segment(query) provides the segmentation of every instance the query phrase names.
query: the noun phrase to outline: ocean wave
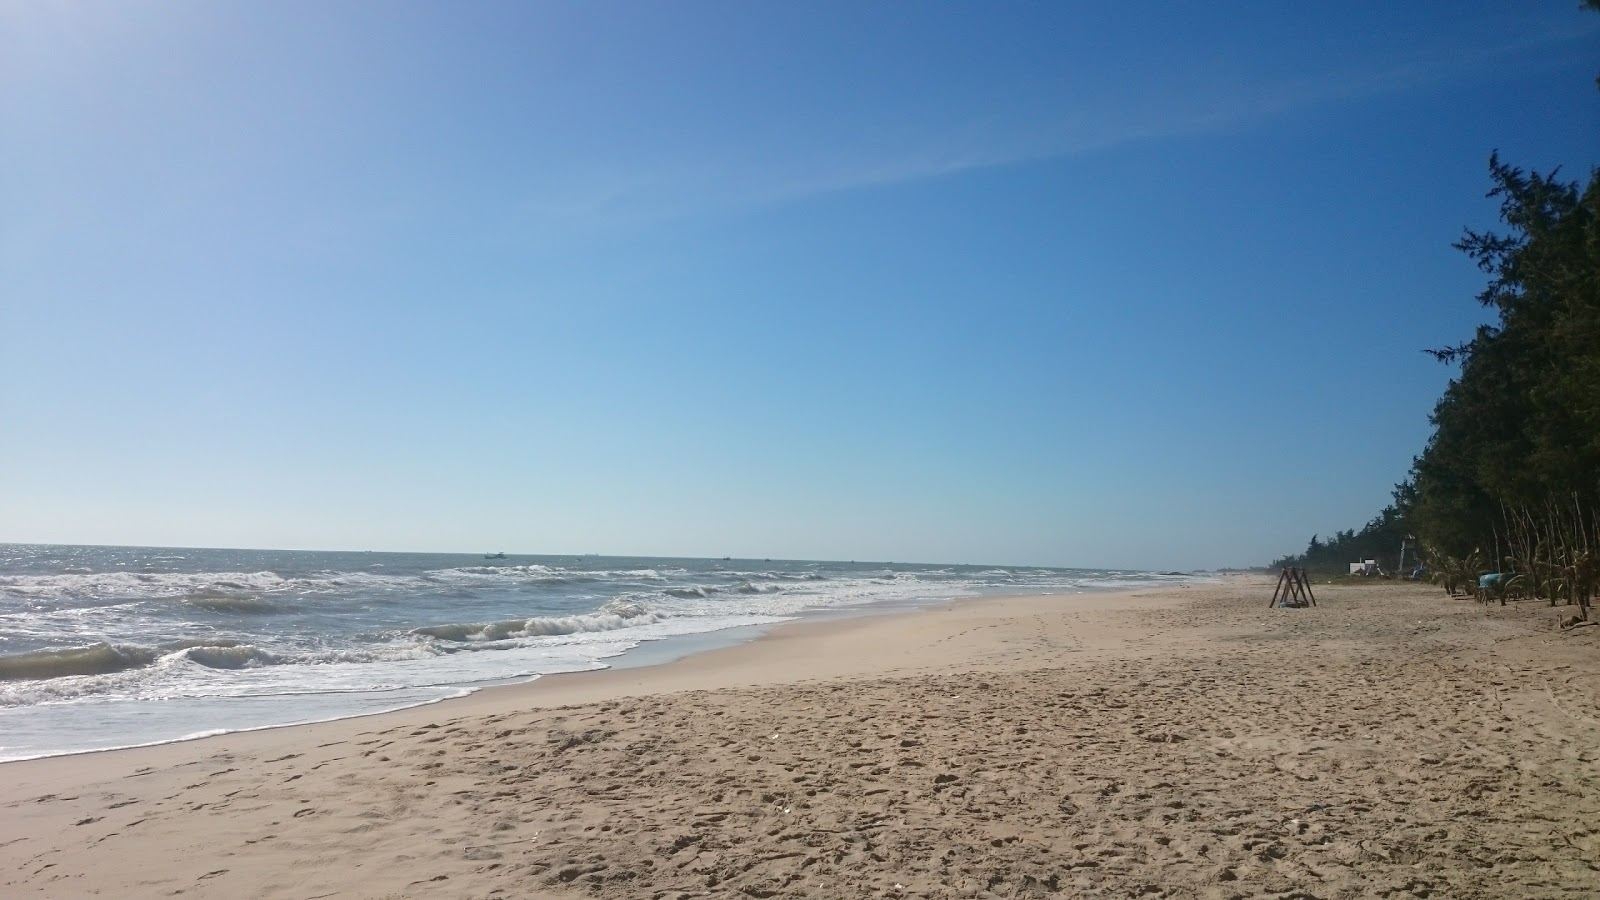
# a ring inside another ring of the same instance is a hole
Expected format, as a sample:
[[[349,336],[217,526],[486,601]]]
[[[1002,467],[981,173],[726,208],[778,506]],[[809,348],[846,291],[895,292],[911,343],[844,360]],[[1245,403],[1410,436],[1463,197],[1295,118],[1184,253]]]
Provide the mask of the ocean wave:
[[[923,573],[913,572],[884,572],[874,577],[863,579],[877,584],[894,584],[899,585],[921,583],[930,583],[923,577]]]
[[[827,576],[815,572],[793,573],[770,571],[765,572],[743,573],[729,573],[739,575],[747,580],[788,581],[823,581],[828,580]]]
[[[197,646],[181,651],[182,656],[192,662],[207,668],[232,670],[278,664],[284,661],[280,656],[250,644],[236,644],[231,646],[213,645]]]
[[[493,576],[502,577],[557,576],[567,574],[563,571],[547,566],[535,564],[522,565],[490,566],[468,566],[429,571],[427,575],[439,575],[443,576],[458,575]]]
[[[787,585],[799,582],[811,582],[824,580],[822,576],[800,575],[767,572],[763,573],[726,573],[731,577],[737,579],[725,587],[702,585],[662,588],[661,593],[669,597],[688,600],[703,599],[730,592],[747,595],[783,592],[788,589]]]
[[[273,601],[262,602],[262,597],[301,594],[337,594],[356,590],[385,592],[417,586],[416,578],[361,572],[327,572],[287,578],[272,571],[249,572],[171,573],[115,572],[64,573],[49,575],[0,575],[0,598],[9,597],[44,606],[98,605],[157,600],[179,600],[195,607],[220,612],[274,613]]]
[[[489,622],[449,623],[415,628],[410,633],[416,636],[458,643],[501,641],[522,638],[609,631],[655,623],[668,617],[664,614],[654,611],[634,602],[613,600],[594,613],[555,617],[537,617]]]
[[[477,565],[428,570],[421,575],[425,581],[448,584],[473,583],[535,582],[554,584],[578,584],[607,581],[665,581],[669,578],[687,576],[687,571],[679,569],[663,572],[656,569],[604,570],[569,569],[538,564],[521,565]]]
[[[455,587],[516,584],[554,587],[572,584],[581,584],[598,580],[590,573],[570,572],[536,564],[511,566],[473,566],[431,570],[422,574],[421,578],[424,582]]]
[[[668,588],[663,590],[664,594],[681,599],[705,598],[714,594],[721,593],[721,589],[714,587],[698,586],[679,588]]]
[[[734,590],[742,594],[760,594],[781,592],[785,589],[781,585],[768,583],[764,584],[746,580],[735,586]]]
[[[158,658],[159,653],[156,649],[131,645],[114,645],[100,642],[87,646],[40,650],[7,656],[0,656],[0,681],[18,681],[41,680],[70,676],[99,675],[147,666]]]
[[[320,651],[271,651],[248,643],[220,642],[199,644],[162,658],[166,662],[180,658],[210,669],[240,669],[273,666],[322,666],[404,661],[439,656],[434,649],[413,644],[391,645]]]
[[[334,652],[319,654],[275,653],[256,646],[226,641],[198,642],[183,648],[113,647],[114,655],[106,652],[103,645],[82,649],[76,665],[52,666],[34,662],[27,668],[32,677],[15,680],[0,679],[0,708],[76,702],[95,699],[197,698],[279,693],[320,693],[340,690],[319,674],[311,674],[326,664],[386,659],[399,661],[440,655],[415,645],[402,653]],[[222,672],[280,672],[268,679],[217,681],[217,676]],[[82,663],[98,662],[98,667]]]
[[[639,580],[650,581],[665,580],[672,577],[683,577],[689,574],[687,570],[681,569],[671,569],[664,571],[652,568],[622,570],[598,571],[586,573],[600,579],[615,580]]]
[[[99,642],[86,646],[35,651],[0,657],[0,681],[35,681],[82,676],[101,676],[154,667],[172,667],[186,662],[209,669],[232,670],[282,665],[318,665],[396,661],[436,656],[432,649],[410,644],[391,645],[319,651],[272,651],[247,642],[222,638],[208,638],[165,642],[156,646]]]
[[[289,582],[270,570],[250,573],[237,572],[217,573],[158,573],[112,572],[0,576],[0,591],[27,598],[123,598],[130,599],[189,595],[212,591],[247,591],[270,592],[284,589]]]
[[[181,601],[188,606],[214,613],[254,615],[266,615],[298,611],[301,607],[297,604],[284,602],[271,597],[252,595],[234,595],[209,593],[204,595],[187,597]]]

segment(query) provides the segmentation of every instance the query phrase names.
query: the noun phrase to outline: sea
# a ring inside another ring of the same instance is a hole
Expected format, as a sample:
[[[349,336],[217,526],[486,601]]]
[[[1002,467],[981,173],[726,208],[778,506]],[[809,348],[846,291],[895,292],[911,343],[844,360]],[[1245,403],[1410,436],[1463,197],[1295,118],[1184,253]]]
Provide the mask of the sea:
[[[962,597],[1095,591],[1190,580],[1178,573],[998,566],[776,560],[204,549],[0,544],[0,761],[172,742],[229,732],[351,717],[448,700],[488,686],[621,665],[636,665],[751,638],[767,626],[801,617],[909,610]]]

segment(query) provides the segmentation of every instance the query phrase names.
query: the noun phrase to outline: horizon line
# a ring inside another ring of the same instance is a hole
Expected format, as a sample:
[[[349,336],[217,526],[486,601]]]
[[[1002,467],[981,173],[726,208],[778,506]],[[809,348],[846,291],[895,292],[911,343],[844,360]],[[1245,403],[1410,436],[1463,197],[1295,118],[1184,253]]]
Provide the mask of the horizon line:
[[[1031,568],[1073,571],[1128,572],[1164,574],[1185,574],[1207,571],[1246,570],[1263,566],[1216,566],[1209,569],[1192,569],[1181,572],[1177,569],[1050,565],[1031,563],[1009,563],[858,559],[833,559],[793,557],[712,556],[594,553],[543,553],[494,551],[504,553],[505,558],[519,557],[573,557],[580,558],[730,561],[872,564],[884,565]],[[0,547],[68,547],[173,550],[298,553],[324,553],[461,556],[488,557],[486,551],[347,549],[268,547],[242,547],[148,544],[88,543],[67,543],[55,541],[24,541],[0,540]]]

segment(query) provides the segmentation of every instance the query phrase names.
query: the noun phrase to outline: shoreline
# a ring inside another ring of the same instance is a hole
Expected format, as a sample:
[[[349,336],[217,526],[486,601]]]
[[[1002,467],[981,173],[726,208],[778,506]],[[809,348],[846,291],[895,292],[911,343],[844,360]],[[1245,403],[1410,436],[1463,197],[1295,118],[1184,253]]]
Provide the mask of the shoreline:
[[[915,613],[785,625],[758,639],[657,666],[616,669],[497,687],[453,702],[354,719],[0,766],[0,886],[10,896],[386,897],[515,895],[536,898],[957,897],[1116,896],[1144,893],[1196,898],[1305,894],[1324,898],[1458,896],[1573,897],[1600,890],[1591,820],[1600,815],[1600,780],[1589,749],[1600,744],[1600,638],[1553,630],[1553,609],[1487,609],[1413,585],[1319,586],[1316,609],[1265,610],[1271,582],[1246,576],[1202,587],[968,599]]]
[[[133,548],[20,548],[0,588],[15,616],[3,636],[5,678],[0,685],[0,762],[157,745],[215,735],[356,718],[430,705],[549,674],[643,665],[747,639],[763,626],[837,615],[870,615],[939,605],[959,597],[1125,588],[1168,580],[1154,573],[821,562],[768,563],[611,557],[580,561],[554,557],[517,557],[514,565],[483,566],[442,554],[402,554],[370,566],[363,555],[274,551],[197,551],[155,556]]]
[[[974,604],[1080,597],[1109,598],[1152,589],[1145,586],[1062,593],[976,595],[881,607],[838,608],[815,610],[785,621],[688,634],[644,642],[618,656],[602,669],[541,674],[522,680],[473,687],[463,684],[464,694],[376,712],[223,731],[135,745],[81,750],[0,761],[0,773],[14,772],[17,766],[44,766],[52,761],[151,753],[159,755],[164,749],[307,729],[333,729],[347,723],[366,723],[389,719],[409,723],[419,718],[431,719],[466,708],[475,713],[500,709],[502,703],[529,702],[531,708],[599,701],[641,692],[711,689],[728,686],[718,681],[718,673],[761,658],[761,650],[739,651],[769,641],[781,643],[795,639],[825,640],[831,635],[849,631],[855,623],[883,620],[904,620]],[[766,677],[783,677],[783,672],[767,672]],[[728,632],[743,632],[743,636],[725,637]],[[882,625],[892,631],[897,626],[888,621]]]
[[[912,616],[963,602],[1038,596],[1066,596],[1114,594],[1151,588],[1147,585],[1080,590],[1069,593],[1060,592],[972,594],[968,596],[903,600],[853,606],[806,609],[783,621],[734,626],[702,632],[693,632],[643,640],[617,655],[600,659],[601,667],[577,671],[544,673],[488,682],[464,682],[456,686],[461,692],[428,700],[370,711],[259,725],[191,732],[179,736],[123,745],[55,751],[0,760],[0,767],[23,762],[140,750],[282,729],[329,725],[457,704],[487,692],[528,687],[545,680],[560,677],[564,686],[570,676],[591,677],[616,670],[654,668],[758,640],[777,629],[822,622],[842,622],[884,616]]]

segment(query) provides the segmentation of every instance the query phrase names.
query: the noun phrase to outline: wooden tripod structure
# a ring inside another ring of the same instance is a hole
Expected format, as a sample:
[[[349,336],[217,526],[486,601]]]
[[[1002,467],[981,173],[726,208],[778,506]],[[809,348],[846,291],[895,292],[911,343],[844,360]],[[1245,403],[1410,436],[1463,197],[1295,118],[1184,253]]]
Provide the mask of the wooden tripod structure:
[[[1317,605],[1304,569],[1296,567],[1285,567],[1282,571],[1269,608],[1278,607],[1301,608]]]

